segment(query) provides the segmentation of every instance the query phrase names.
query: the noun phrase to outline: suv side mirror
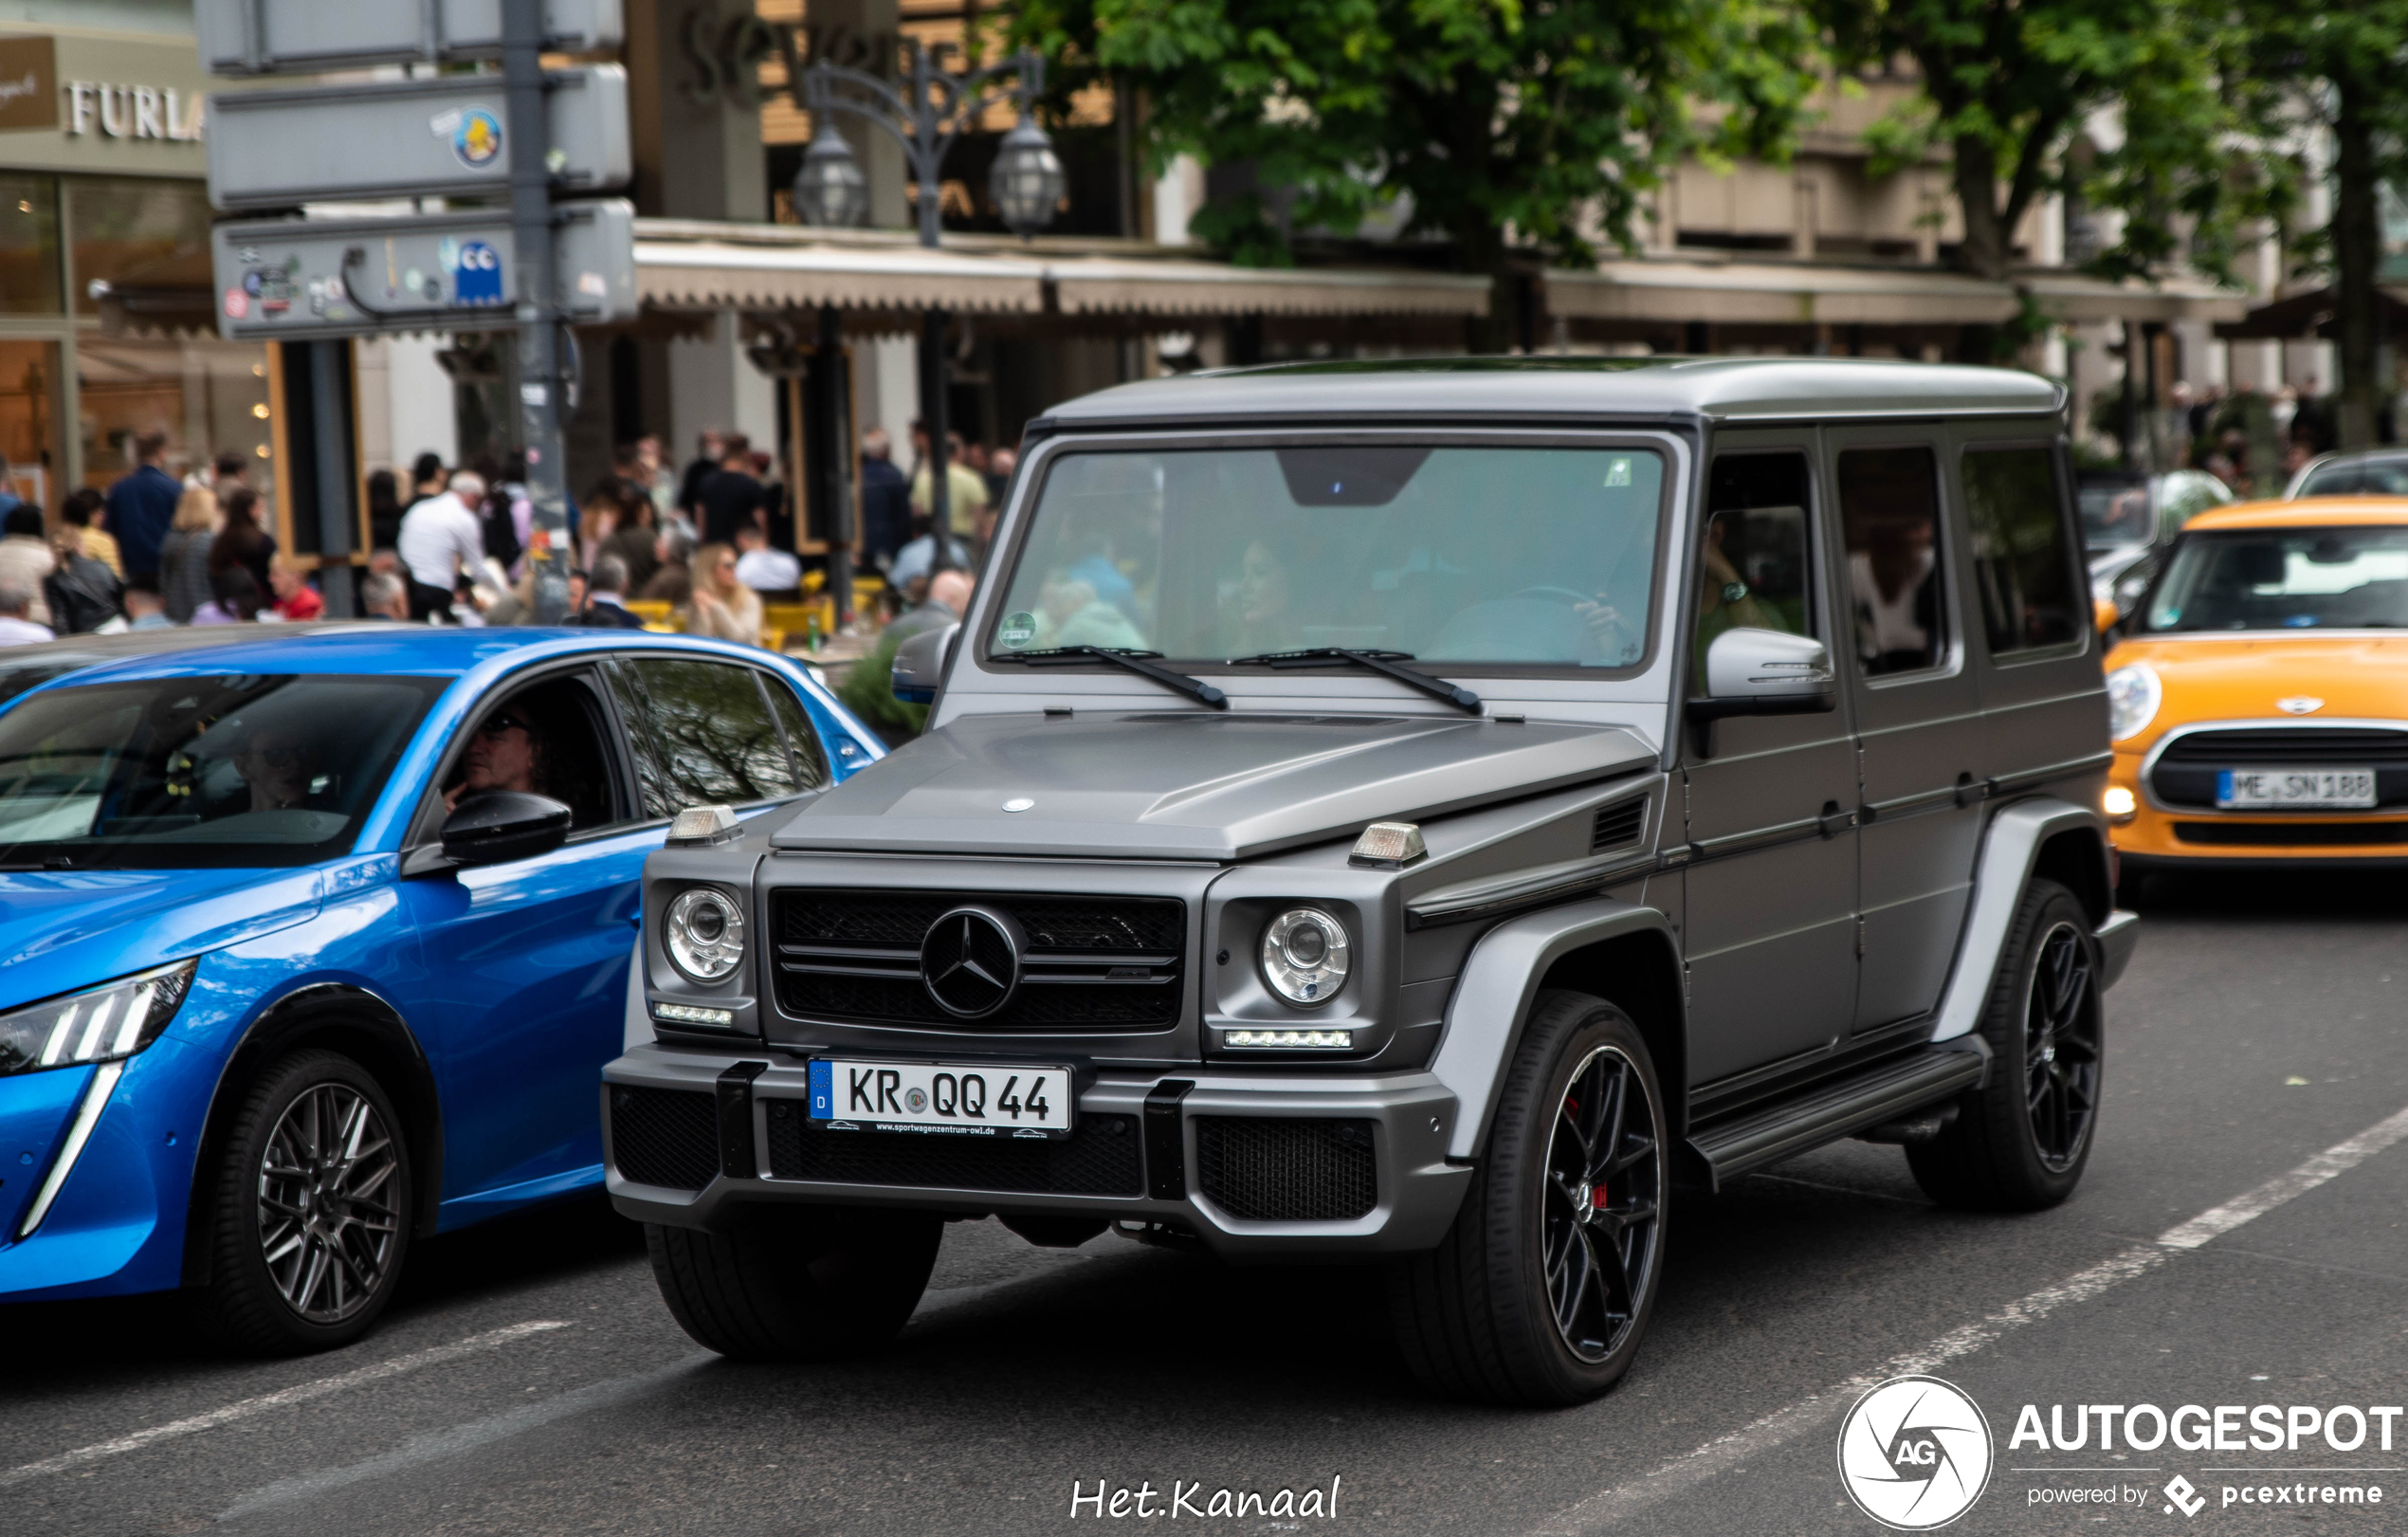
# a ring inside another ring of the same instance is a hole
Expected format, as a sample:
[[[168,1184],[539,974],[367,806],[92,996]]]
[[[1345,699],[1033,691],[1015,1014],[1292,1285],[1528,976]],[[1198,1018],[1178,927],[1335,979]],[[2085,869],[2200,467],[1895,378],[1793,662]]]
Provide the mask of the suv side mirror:
[[[1736,715],[1829,712],[1836,707],[1837,693],[1828,648],[1818,640],[1759,628],[1734,628],[1714,638],[1706,653],[1706,697],[1689,702],[1692,718],[1710,719]]]
[[[893,694],[902,703],[933,704],[939,688],[952,644],[962,629],[958,622],[915,633],[901,643],[896,651],[891,674]]]
[[[460,866],[479,866],[550,852],[564,843],[574,816],[570,806],[546,796],[513,791],[486,791],[465,797],[441,826],[443,852]]]

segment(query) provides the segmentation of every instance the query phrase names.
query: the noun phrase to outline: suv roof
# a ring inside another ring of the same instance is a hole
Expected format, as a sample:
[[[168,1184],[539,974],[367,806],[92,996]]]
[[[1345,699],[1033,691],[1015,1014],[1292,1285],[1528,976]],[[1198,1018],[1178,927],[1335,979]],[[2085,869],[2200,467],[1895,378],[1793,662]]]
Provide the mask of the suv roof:
[[[1033,433],[1082,427],[1161,425],[1166,422],[1316,415],[1359,419],[1367,416],[1463,417],[1468,415],[1692,416],[1721,421],[1958,414],[2028,415],[2059,412],[2066,398],[2063,386],[2035,375],[2005,369],[1861,358],[1779,358],[1528,357],[1321,361],[1208,372],[1114,387],[1062,404],[1030,426]]]

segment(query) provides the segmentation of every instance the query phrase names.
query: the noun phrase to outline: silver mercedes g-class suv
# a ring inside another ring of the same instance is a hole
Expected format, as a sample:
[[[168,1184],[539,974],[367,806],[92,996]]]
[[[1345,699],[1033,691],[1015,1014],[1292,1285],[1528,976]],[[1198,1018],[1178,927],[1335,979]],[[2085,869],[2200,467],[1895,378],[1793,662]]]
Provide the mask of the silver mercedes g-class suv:
[[[2101,1109],[2102,997],[2132,949],[2102,813],[2107,719],[2055,385],[2017,372],[1860,360],[1522,358],[1273,366],[1111,388],[1037,420],[969,614],[903,647],[895,686],[934,702],[926,736],[796,810],[686,812],[648,867],[625,1051],[604,1075],[609,1190],[643,1224],[666,1304],[701,1343],[739,1358],[822,1358],[890,1338],[915,1308],[947,1218],[990,1215],[1038,1244],[1077,1244],[1113,1227],[1226,1256],[1379,1260],[1403,1353],[1434,1388],[1487,1400],[1565,1404],[1611,1386],[1636,1352],[1662,1276],[1667,1223],[1683,1197],[1842,1137],[1899,1144],[1925,1190],[1954,1205],[2024,1210],[2063,1200],[2082,1174]]]

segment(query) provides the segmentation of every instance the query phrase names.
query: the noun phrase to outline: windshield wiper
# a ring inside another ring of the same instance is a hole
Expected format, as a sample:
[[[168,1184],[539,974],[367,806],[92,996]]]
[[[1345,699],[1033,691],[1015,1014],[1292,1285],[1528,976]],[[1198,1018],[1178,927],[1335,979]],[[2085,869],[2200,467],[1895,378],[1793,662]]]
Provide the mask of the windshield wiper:
[[[1393,650],[1367,650],[1329,647],[1268,653],[1229,660],[1229,666],[1266,666],[1280,669],[1348,664],[1376,671],[1474,715],[1482,714],[1482,699],[1471,691],[1397,664],[1415,660],[1412,653]]]
[[[1149,679],[1215,709],[1229,708],[1227,696],[1220,688],[1173,669],[1151,665],[1164,655],[1160,651],[1080,645],[1028,651],[1005,652],[990,656],[990,661],[1014,661],[1035,666],[1060,665],[1091,659],[1104,661]]]

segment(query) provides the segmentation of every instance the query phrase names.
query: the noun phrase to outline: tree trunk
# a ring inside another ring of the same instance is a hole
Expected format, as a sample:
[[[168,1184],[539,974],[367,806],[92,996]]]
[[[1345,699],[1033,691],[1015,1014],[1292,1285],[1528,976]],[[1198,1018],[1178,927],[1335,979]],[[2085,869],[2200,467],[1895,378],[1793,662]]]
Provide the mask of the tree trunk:
[[[2340,448],[2372,448],[2384,384],[2377,376],[2377,277],[2381,255],[2378,203],[2379,188],[2374,130],[2365,109],[2373,84],[2354,74],[2335,78],[2339,107],[2336,123],[2335,202],[2331,233],[2336,275],[2335,340],[2339,365],[2337,426]]]
[[[1971,276],[1993,282],[2009,281],[2011,231],[2005,229],[1998,206],[1999,191],[1996,157],[1987,142],[1970,135],[1959,137],[1954,145],[1953,177],[1964,228],[1957,264]]]
[[[1472,355],[1504,355],[1513,351],[1517,331],[1519,296],[1515,277],[1507,262],[1502,231],[1490,227],[1467,231],[1462,244],[1466,271],[1487,275],[1491,283],[1487,315],[1466,317],[1466,347]]]

